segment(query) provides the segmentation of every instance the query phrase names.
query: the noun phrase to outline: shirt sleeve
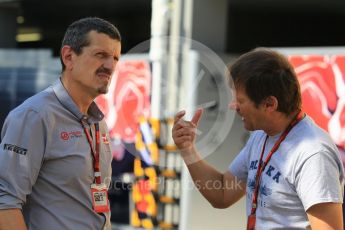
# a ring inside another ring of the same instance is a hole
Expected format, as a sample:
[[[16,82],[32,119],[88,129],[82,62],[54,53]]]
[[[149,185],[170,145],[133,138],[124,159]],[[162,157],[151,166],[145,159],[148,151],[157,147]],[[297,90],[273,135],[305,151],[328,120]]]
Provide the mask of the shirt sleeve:
[[[45,130],[43,120],[37,112],[32,110],[16,110],[10,113],[6,119],[1,133],[0,156],[0,209],[17,208],[22,208],[22,206],[26,200],[26,196],[31,193],[32,186],[35,184],[42,162],[45,150],[45,145],[47,136]]]
[[[319,152],[307,158],[296,174],[296,190],[299,196],[306,211],[312,206],[316,204],[328,202],[341,203],[343,202],[343,183],[341,170],[342,170],[341,166],[337,162],[334,155],[330,152]]]
[[[246,144],[232,162],[229,167],[228,170],[231,174],[235,176],[239,179],[243,181],[247,181],[248,173],[248,164],[250,156],[250,150],[252,147],[254,136],[255,135],[253,131],[250,136],[249,139]]]

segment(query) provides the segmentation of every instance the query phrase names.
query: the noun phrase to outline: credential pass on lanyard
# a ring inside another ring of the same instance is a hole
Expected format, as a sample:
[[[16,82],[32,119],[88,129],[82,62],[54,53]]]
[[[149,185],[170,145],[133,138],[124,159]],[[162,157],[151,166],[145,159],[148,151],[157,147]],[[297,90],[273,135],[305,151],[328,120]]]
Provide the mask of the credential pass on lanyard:
[[[88,129],[88,125],[85,119],[82,119],[81,122],[83,128],[91,149],[93,157],[93,166],[95,178],[95,180],[93,184],[91,184],[91,194],[93,210],[98,213],[110,212],[110,209],[108,197],[107,186],[101,181],[100,164],[100,140],[99,125],[100,124],[96,123],[95,124],[96,145],[94,149],[90,133]]]
[[[259,162],[259,164],[255,179],[255,186],[252,200],[252,204],[251,213],[248,217],[247,226],[247,230],[253,230],[255,229],[256,217],[257,201],[261,178],[261,175],[272,156],[277,150],[288,134],[291,130],[299,121],[303,119],[304,115],[304,114],[301,110],[297,115],[292,121],[276,142],[270,152],[269,152],[267,157],[264,162],[262,160],[265,150],[266,143],[268,139],[268,135],[266,135],[266,138],[263,145]]]

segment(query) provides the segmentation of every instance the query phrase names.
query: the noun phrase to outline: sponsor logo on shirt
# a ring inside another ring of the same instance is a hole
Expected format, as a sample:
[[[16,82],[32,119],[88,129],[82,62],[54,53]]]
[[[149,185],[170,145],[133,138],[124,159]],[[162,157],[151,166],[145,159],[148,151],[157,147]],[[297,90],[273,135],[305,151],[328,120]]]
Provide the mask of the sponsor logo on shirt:
[[[4,150],[5,150],[11,151],[18,154],[25,155],[27,154],[27,149],[19,147],[15,145],[11,144],[4,144]]]
[[[60,133],[60,138],[65,141],[69,140],[70,139],[78,138],[82,137],[82,132],[80,131],[76,131],[66,132],[64,131]]]

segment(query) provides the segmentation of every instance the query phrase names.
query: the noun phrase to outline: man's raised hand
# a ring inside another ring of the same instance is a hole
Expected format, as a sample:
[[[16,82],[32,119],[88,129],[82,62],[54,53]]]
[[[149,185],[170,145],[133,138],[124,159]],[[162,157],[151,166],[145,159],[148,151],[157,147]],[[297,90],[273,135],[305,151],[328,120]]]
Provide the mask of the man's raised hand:
[[[187,152],[193,149],[195,144],[196,134],[197,128],[203,112],[203,109],[199,108],[200,109],[197,109],[192,119],[189,121],[182,119],[186,112],[184,110],[179,112],[175,115],[174,121],[174,125],[172,129],[172,136],[175,143],[178,149],[184,152],[187,151]]]

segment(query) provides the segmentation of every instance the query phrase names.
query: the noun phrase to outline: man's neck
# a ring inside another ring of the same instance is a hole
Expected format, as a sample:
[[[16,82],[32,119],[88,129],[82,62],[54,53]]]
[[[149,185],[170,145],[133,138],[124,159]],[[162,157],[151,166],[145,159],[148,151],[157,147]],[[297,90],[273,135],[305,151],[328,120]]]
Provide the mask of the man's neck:
[[[299,111],[296,111],[288,115],[278,112],[277,115],[276,113],[272,119],[270,119],[268,126],[264,131],[270,136],[274,136],[285,131],[290,124],[296,117]]]
[[[87,95],[84,90],[83,90],[76,84],[71,81],[67,80],[67,77],[62,77],[61,80],[63,85],[68,93],[71,97],[73,101],[74,101],[81,112],[86,115],[89,108],[89,107],[93,101],[94,98],[90,97],[90,95]]]

